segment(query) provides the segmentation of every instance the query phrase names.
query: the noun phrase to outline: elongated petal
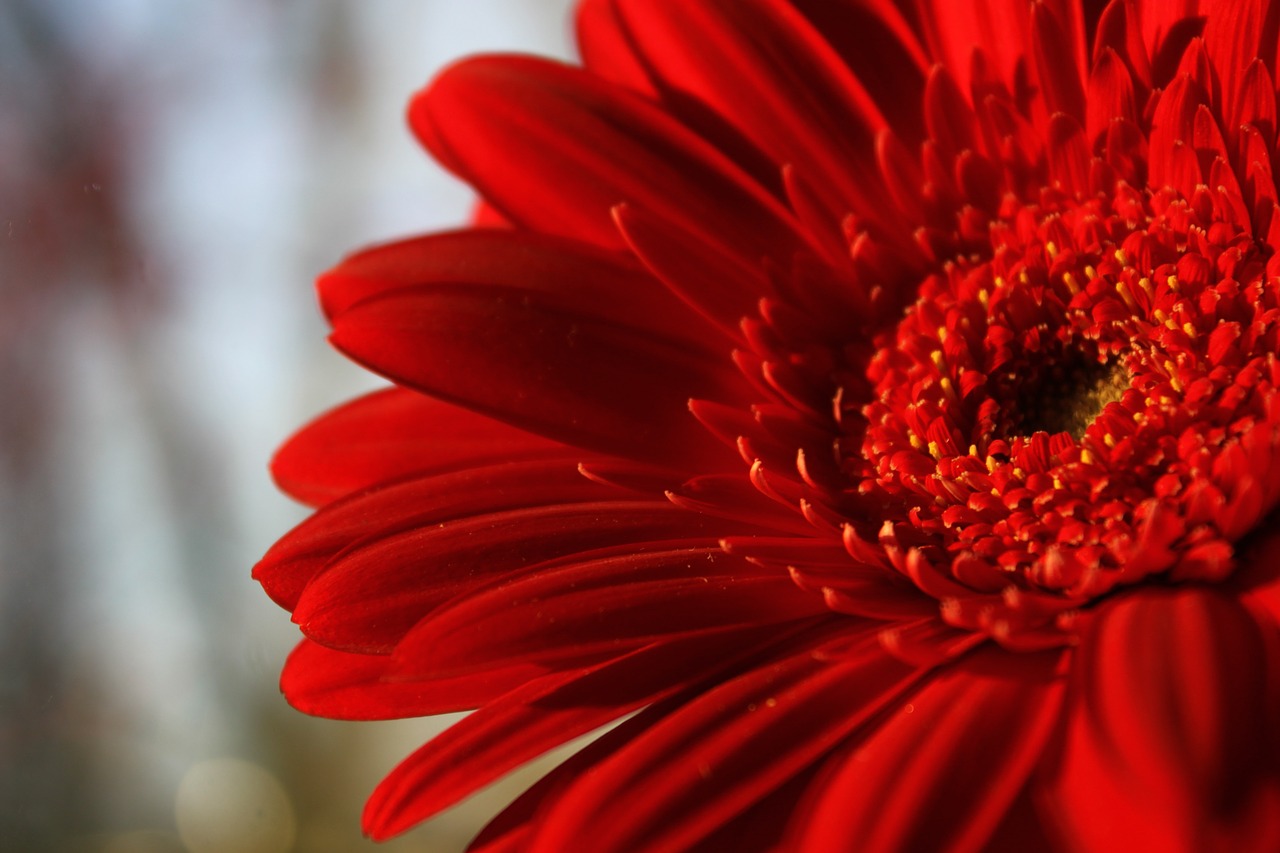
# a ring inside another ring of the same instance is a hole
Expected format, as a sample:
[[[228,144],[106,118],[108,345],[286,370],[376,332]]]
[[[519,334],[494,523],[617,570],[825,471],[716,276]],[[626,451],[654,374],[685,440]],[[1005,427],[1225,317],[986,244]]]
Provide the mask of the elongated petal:
[[[557,440],[626,456],[672,460],[697,459],[714,445],[686,412],[685,403],[691,396],[723,396],[739,385],[729,367],[659,334],[534,302],[518,291],[490,288],[440,286],[396,291],[363,301],[336,318],[332,341],[351,357],[398,382]]]
[[[521,665],[491,669],[475,675],[445,679],[407,678],[398,673],[390,656],[355,654],[329,649],[310,640],[303,640],[288,657],[281,679],[281,689],[292,706],[304,712],[327,718],[354,720],[376,720],[440,714],[474,709],[528,683],[532,679],[546,673],[541,668]]]
[[[1079,847],[1143,846],[1169,851],[1218,849],[1261,850],[1280,839],[1280,784],[1273,721],[1269,714],[1279,673],[1269,647],[1275,643],[1244,607],[1217,590],[1188,587],[1172,590],[1142,590],[1105,605],[1083,643],[1072,689],[1069,721],[1048,804],[1057,811],[1061,830]]]
[[[788,4],[771,0],[713,0],[696,4],[674,0],[618,0],[618,9],[663,87],[690,94],[708,104],[779,163],[790,164],[821,181],[822,192],[834,192],[833,207],[841,214],[852,211],[874,215],[879,176],[870,159],[875,134],[885,121],[855,76],[807,20]]]
[[[318,278],[317,287],[325,314],[331,319],[367,298],[418,286],[471,284],[517,291],[543,305],[657,333],[696,345],[706,335],[706,325],[681,308],[676,298],[631,259],[578,241],[507,229],[483,229],[430,235],[378,246],[352,255]]]
[[[707,535],[707,522],[668,503],[655,501],[616,501],[543,506],[491,513],[358,543],[331,560],[323,572],[306,586],[294,609],[293,618],[310,637],[335,647],[376,653],[387,651],[426,614],[447,600],[497,578],[544,561],[611,545]]]
[[[824,660],[809,651],[738,677],[702,696],[637,738],[567,790],[559,807],[545,819],[530,849],[539,853],[571,849],[575,839],[589,838],[599,853],[678,849],[699,840],[800,773],[878,711],[912,681],[916,671],[886,656],[872,639],[843,659]],[[623,796],[628,804],[624,812],[603,807]]]
[[[579,475],[577,468],[580,453],[562,449],[547,458],[468,467],[433,475],[400,479],[330,504],[280,539],[254,568],[254,575],[274,600],[292,610],[306,584],[326,567],[329,560],[353,544],[372,541],[473,516],[538,506],[617,499],[619,494]]]
[[[382,482],[424,472],[483,466],[497,462],[532,460],[565,453],[566,448],[550,440],[406,389],[390,388],[365,395],[320,416],[289,439],[272,460],[271,471],[280,488],[297,499],[316,506]],[[591,454],[571,454],[586,460]]]
[[[690,545],[676,550],[661,550],[580,562],[540,572],[489,589],[439,609],[400,643],[396,653],[406,667],[422,667],[431,672],[462,673],[525,661],[551,666],[626,651],[650,643],[734,625],[763,625],[823,613],[816,598],[800,592],[783,573],[765,573],[739,559],[726,556],[716,547]]]
[[[646,207],[712,242],[785,259],[800,244],[781,206],[711,146],[642,98],[579,70],[551,62],[521,57],[491,57],[466,61],[454,66],[412,102],[409,118],[424,142],[513,222],[541,231],[570,236],[606,247],[622,248],[609,211],[624,201]]]
[[[722,671],[771,637],[758,627],[651,646],[589,670],[575,670],[534,681],[463,719],[410,757],[380,784],[365,810],[366,827],[379,839],[393,835],[450,805],[546,751],[667,696],[712,673]]]
[[[1056,655],[1031,656],[1030,660],[1003,652],[993,652],[958,664],[903,700],[883,724],[867,732],[831,763],[829,772],[816,780],[810,805],[798,815],[794,848],[819,853],[847,850],[849,839],[857,839],[860,851],[929,850],[978,851],[983,846],[1027,781],[1057,721],[1063,692],[1061,680],[1055,678]]]

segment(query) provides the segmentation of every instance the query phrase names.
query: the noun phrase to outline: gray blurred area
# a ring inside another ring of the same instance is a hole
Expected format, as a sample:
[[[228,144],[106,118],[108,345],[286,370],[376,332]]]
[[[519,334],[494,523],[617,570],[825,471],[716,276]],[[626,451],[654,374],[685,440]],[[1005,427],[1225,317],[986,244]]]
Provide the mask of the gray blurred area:
[[[470,193],[427,161],[403,125],[405,99],[450,58],[482,50],[515,49],[569,56],[567,0],[220,0],[2,0],[0,18],[0,851],[279,853],[286,851],[460,850],[484,819],[517,791],[521,782],[487,794],[381,848],[359,838],[359,808],[380,776],[442,724],[439,720],[362,724],[312,720],[286,707],[276,677],[297,631],[248,576],[256,557],[305,513],[274,491],[264,467],[276,444],[311,415],[377,383],[328,349],[309,283],[317,272],[364,243],[457,224],[471,208]]]

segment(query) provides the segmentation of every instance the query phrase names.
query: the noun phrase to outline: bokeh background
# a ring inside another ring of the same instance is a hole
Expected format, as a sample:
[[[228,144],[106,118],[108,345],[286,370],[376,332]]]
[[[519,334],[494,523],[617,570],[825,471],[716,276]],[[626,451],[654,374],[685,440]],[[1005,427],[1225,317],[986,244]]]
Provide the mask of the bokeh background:
[[[309,719],[287,707],[277,690],[277,675],[297,630],[249,578],[251,564],[305,513],[273,490],[265,466],[276,444],[310,416],[378,383],[329,350],[310,284],[316,273],[361,244],[459,224],[473,204],[469,191],[426,160],[403,124],[405,99],[453,57],[481,51],[515,49],[571,57],[569,0],[2,0],[0,12],[0,650],[0,851],[264,853],[388,850],[456,851],[537,769],[380,848],[360,838],[359,809],[379,777],[441,725],[439,720],[357,724]]]

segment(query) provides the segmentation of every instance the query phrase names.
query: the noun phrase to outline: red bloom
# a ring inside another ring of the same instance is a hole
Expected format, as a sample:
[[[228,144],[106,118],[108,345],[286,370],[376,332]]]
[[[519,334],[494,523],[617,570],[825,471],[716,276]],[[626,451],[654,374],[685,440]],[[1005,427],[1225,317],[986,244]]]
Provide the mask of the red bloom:
[[[359,719],[479,709],[401,764],[372,796],[365,819],[377,838],[400,832],[553,746],[627,718],[516,801],[475,843],[483,851],[1070,849],[1280,850],[1280,545],[1273,514],[1280,488],[1280,210],[1273,176],[1280,4],[1058,0],[586,0],[578,18],[585,70],[525,57],[485,57],[455,65],[411,103],[410,123],[434,155],[483,194],[485,226],[376,248],[349,258],[319,281],[337,347],[398,385],[327,414],[290,441],[274,463],[282,487],[321,508],[269,552],[255,574],[307,634],[283,673],[286,696],[306,712]]]

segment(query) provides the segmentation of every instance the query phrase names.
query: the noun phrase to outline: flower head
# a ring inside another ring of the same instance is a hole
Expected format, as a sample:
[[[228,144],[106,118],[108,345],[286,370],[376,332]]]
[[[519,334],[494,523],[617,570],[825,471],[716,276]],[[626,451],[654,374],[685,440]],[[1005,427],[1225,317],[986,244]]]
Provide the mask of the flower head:
[[[1280,545],[1273,520],[1280,484],[1280,218],[1274,179],[1279,4],[1065,0],[585,0],[577,18],[585,69],[512,55],[456,64],[411,102],[411,126],[438,160],[471,183],[485,199],[476,227],[368,249],[319,280],[336,346],[397,384],[325,415],[290,441],[274,463],[281,487],[320,509],[267,553],[255,574],[306,633],[283,674],[286,696],[309,713],[369,719],[478,709],[400,765],[372,796],[365,820],[377,838],[400,832],[554,746],[623,719],[505,810],[475,843],[475,850],[745,850],[1060,849],[1265,850],[1280,848]]]

